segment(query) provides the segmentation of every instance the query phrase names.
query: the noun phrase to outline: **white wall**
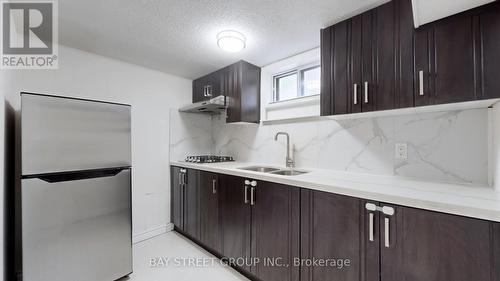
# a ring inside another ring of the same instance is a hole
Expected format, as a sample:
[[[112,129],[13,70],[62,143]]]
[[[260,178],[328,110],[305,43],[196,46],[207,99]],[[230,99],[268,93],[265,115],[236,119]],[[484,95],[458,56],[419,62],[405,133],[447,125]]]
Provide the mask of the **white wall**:
[[[144,237],[145,232],[163,230],[170,219],[169,133],[169,108],[176,108],[191,101],[191,81],[181,78],[100,56],[67,47],[61,46],[59,50],[60,61],[58,70],[0,71],[1,84],[0,91],[16,111],[20,109],[20,98],[19,93],[22,91],[53,94],[132,104],[132,142],[133,190],[133,232],[135,237]]]

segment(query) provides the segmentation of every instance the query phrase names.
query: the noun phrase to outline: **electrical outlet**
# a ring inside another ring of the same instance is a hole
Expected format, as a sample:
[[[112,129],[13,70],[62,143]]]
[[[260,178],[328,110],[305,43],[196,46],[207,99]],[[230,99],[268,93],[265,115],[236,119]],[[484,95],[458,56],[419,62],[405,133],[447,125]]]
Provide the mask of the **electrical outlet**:
[[[395,146],[395,158],[398,159],[403,160],[407,160],[408,158],[408,147],[407,143],[396,143]]]

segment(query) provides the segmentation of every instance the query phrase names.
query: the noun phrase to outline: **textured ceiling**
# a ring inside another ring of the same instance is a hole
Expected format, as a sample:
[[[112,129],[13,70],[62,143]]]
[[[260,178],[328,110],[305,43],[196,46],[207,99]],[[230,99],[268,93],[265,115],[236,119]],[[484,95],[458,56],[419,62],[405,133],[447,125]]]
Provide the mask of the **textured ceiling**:
[[[319,46],[319,30],[342,19],[386,2],[385,0],[254,0],[177,0],[65,0],[59,2],[59,15],[60,43],[72,47],[137,64],[187,78],[195,78],[241,59],[262,66],[278,60]],[[218,48],[216,42],[216,34],[223,29],[234,29],[244,33],[247,38],[247,49],[236,54],[225,53]]]

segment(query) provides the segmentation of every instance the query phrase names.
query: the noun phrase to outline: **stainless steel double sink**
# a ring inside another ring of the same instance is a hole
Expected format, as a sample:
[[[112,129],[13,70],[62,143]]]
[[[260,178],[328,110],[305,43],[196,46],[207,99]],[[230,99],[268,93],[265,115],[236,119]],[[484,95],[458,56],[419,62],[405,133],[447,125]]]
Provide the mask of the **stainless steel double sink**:
[[[252,171],[263,173],[276,174],[274,175],[292,176],[304,174],[309,172],[307,171],[291,169],[282,169],[273,167],[263,166],[252,166],[248,167],[243,167],[238,169]]]

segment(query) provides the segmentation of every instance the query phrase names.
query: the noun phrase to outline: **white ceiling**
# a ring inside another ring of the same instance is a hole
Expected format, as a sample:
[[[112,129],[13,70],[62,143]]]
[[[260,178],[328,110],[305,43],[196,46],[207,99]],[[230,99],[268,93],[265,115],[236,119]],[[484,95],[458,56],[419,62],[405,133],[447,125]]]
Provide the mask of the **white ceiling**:
[[[319,29],[355,14],[381,4],[387,0],[221,0],[65,0],[59,2],[59,15],[60,43],[72,47],[144,66],[187,78],[195,78],[241,59],[262,66],[281,59],[319,46]],[[218,32],[227,29],[234,29],[244,33],[247,38],[247,48],[242,52],[235,54],[226,53],[218,48],[215,39]]]

